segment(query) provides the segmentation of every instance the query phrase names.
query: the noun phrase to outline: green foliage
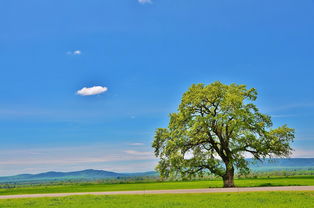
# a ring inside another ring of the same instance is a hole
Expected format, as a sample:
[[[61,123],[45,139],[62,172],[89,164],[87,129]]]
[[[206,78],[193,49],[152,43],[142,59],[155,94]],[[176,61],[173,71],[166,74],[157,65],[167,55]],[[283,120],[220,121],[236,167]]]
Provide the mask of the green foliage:
[[[202,194],[174,194],[152,195],[128,195],[106,196],[76,196],[57,198],[16,199],[12,200],[0,200],[0,207],[11,208],[59,208],[63,207],[70,208],[101,208],[105,207],[116,208],[179,208],[187,207],[192,208],[223,208],[227,207],[238,208],[246,207],[269,208],[285,208],[289,207],[298,208],[313,207],[314,192],[253,192],[251,193],[224,193]]]
[[[231,187],[235,168],[242,174],[249,173],[248,162],[244,157],[245,153],[250,153],[255,159],[259,160],[269,157],[285,157],[290,155],[292,150],[290,144],[294,138],[294,130],[285,125],[275,129],[271,129],[272,125],[271,117],[260,112],[253,102],[257,97],[257,93],[255,89],[247,89],[245,85],[239,85],[235,84],[227,85],[217,82],[208,85],[200,84],[195,84],[190,87],[188,91],[184,93],[178,112],[170,114],[170,120],[168,128],[158,128],[155,133],[155,138],[152,145],[155,151],[155,155],[160,159],[157,169],[162,177],[177,177],[188,178],[207,175],[211,173],[222,177],[230,182]]]

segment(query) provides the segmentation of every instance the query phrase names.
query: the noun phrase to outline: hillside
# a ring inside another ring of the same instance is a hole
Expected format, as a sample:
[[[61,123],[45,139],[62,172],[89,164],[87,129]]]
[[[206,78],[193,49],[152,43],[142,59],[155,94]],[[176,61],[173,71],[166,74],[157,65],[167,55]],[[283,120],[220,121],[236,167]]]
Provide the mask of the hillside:
[[[26,182],[59,181],[78,180],[83,181],[87,181],[107,179],[111,179],[128,178],[137,177],[158,176],[158,173],[154,171],[147,172],[133,173],[119,173],[102,170],[97,170],[89,169],[87,170],[78,171],[70,172],[56,172],[52,171],[43,173],[35,174],[23,174],[14,176],[0,177],[0,183],[13,183]],[[290,170],[303,170],[314,169],[314,158],[289,158],[285,159],[274,159],[270,160],[268,159],[263,162],[255,162],[250,165],[251,169],[258,172],[260,171],[265,172],[269,171]],[[252,159],[248,159],[249,163],[253,161]]]
[[[253,171],[267,171],[286,170],[293,170],[310,169],[314,168],[314,158],[283,158],[279,159],[268,159],[262,162],[253,162],[250,166]],[[252,159],[247,159],[251,162],[252,162]]]
[[[35,174],[23,174],[14,176],[0,177],[0,183],[11,182],[25,182],[48,181],[56,181],[77,180],[88,181],[92,180],[109,179],[125,178],[129,177],[146,176],[156,175],[156,172],[150,171],[152,172],[134,173],[119,173],[101,170],[98,170],[88,169],[86,170],[70,172],[56,172],[52,171],[43,173]]]

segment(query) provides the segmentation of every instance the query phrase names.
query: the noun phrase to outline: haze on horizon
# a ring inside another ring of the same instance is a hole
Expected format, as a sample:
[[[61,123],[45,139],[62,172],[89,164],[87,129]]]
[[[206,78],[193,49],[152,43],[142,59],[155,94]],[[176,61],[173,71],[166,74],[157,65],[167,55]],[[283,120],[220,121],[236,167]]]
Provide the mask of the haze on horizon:
[[[256,103],[262,112],[272,116],[275,126],[287,124],[296,130],[296,139],[292,146],[295,150],[293,157],[314,157],[314,81],[314,3],[310,0],[301,1],[291,0],[264,1],[254,0],[197,1],[179,0],[166,1],[158,0],[100,0],[79,2],[72,0],[64,1],[60,0],[48,1],[31,0],[23,1],[12,0],[1,2],[0,10],[0,71],[0,176],[24,173],[36,173],[50,171],[73,171],[87,169],[99,169],[118,172],[139,172],[153,170],[157,160],[153,157],[151,145],[155,128],[168,125],[168,114],[175,111],[183,93],[193,83],[210,83],[218,80],[226,84],[237,83],[256,88],[259,93]]]

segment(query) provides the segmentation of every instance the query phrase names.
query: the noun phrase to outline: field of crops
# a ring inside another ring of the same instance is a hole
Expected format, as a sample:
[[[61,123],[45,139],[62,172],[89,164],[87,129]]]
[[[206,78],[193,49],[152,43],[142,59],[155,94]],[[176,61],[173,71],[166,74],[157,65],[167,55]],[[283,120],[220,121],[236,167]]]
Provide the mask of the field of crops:
[[[136,190],[153,190],[176,189],[192,189],[201,188],[218,187],[222,187],[222,180],[214,180],[212,181],[197,181],[175,182],[162,182],[140,183],[117,184],[99,183],[74,183],[70,184],[48,185],[43,185],[29,186],[13,188],[0,188],[0,195],[23,194],[48,193],[61,193],[84,192],[111,191]],[[310,185],[314,185],[314,176],[292,176],[288,177],[279,177],[248,179],[237,179],[235,182],[238,187],[249,187],[272,186],[281,186]]]
[[[314,204],[314,192],[261,192],[257,193],[251,192],[253,193],[225,193],[203,194],[194,194],[146,195],[127,195],[105,196],[76,196],[56,198],[19,199],[9,200],[0,200],[0,208],[49,208],[101,208],[105,207],[116,208],[181,208],[185,207],[194,208],[223,208],[227,207],[238,208],[248,207],[263,208],[312,208]]]

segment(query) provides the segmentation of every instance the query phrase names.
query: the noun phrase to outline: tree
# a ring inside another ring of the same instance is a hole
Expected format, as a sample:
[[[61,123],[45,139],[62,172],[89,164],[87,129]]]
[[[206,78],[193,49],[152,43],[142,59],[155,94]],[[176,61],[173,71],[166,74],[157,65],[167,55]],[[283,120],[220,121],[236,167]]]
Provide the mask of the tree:
[[[249,162],[245,158],[245,154],[249,153],[254,159],[259,160],[275,157],[288,157],[292,151],[290,144],[294,138],[294,129],[289,128],[285,125],[274,129],[271,128],[273,124],[270,116],[260,113],[259,110],[253,102],[257,97],[257,93],[255,89],[247,89],[245,85],[232,84],[226,85],[218,81],[208,85],[200,84],[194,84],[183,95],[181,103],[178,108],[178,112],[170,114],[170,120],[168,128],[158,128],[155,133],[153,145],[156,157],[161,158],[156,168],[162,177],[176,177],[189,178],[195,176],[201,176],[210,173],[223,177],[224,187],[234,187],[234,177],[235,169],[241,174],[245,174],[249,173]]]

